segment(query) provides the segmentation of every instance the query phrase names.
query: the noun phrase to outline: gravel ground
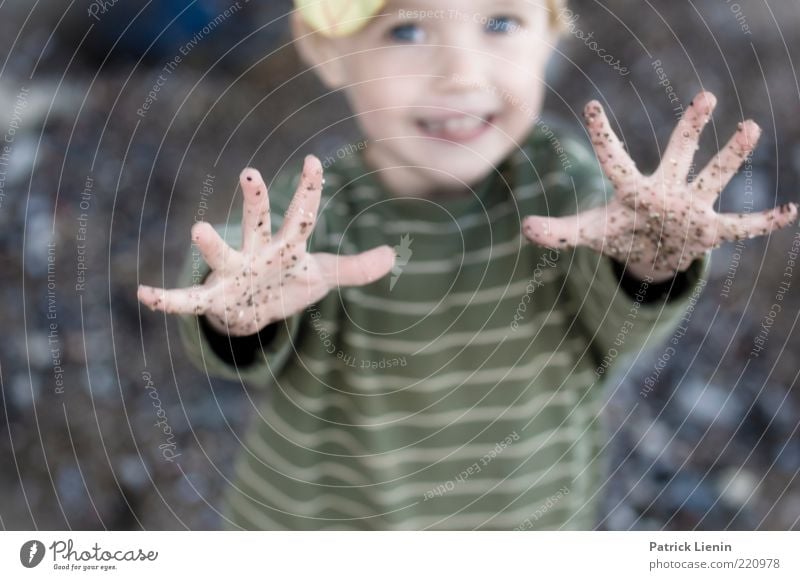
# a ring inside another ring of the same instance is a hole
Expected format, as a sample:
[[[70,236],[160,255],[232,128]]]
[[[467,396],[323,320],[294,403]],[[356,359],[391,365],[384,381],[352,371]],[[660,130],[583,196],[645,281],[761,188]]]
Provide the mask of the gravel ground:
[[[183,36],[171,35],[142,58],[135,36],[152,40],[153,30],[132,28],[113,51],[110,47],[133,18],[114,8],[94,22],[79,1],[67,15],[57,2],[41,2],[29,18],[29,2],[8,1],[0,7],[0,54],[7,55],[0,73],[0,131],[11,137],[4,181],[0,181],[0,259],[4,274],[0,319],[10,332],[0,343],[0,526],[4,529],[218,529],[217,510],[251,407],[242,385],[212,380],[186,364],[173,321],[138,309],[134,292],[140,276],[149,284],[170,283],[189,246],[188,229],[199,211],[211,222],[227,215],[240,168],[252,164],[269,176],[286,161],[309,151],[322,155],[357,139],[341,97],[326,97],[292,115],[322,91],[287,47],[283,21],[267,25],[282,9],[281,1],[234,15],[168,75],[152,107],[137,114]],[[762,353],[752,355],[754,340],[770,315],[795,230],[715,251],[712,278],[671,352],[664,346],[640,355],[631,370],[611,381],[606,416],[611,431],[601,527],[608,529],[800,529],[800,403],[796,383],[798,291],[793,287],[785,294]],[[551,71],[548,110],[573,122],[589,98],[604,99],[641,168],[652,168],[676,119],[668,88],[659,84],[658,67],[663,69],[683,105],[703,86],[721,99],[713,126],[703,138],[701,156],[705,160],[743,118],[752,117],[764,127],[764,139],[752,162],[752,187],[758,210],[796,198],[800,179],[800,92],[793,62],[800,62],[800,7],[790,2],[742,0],[738,14],[725,2],[653,2],[631,8],[629,1],[572,1],[578,26],[631,71],[623,77],[581,41],[567,33]],[[174,433],[178,463],[165,461],[155,400]],[[720,199],[723,210],[738,210],[750,185],[741,174]],[[200,193],[209,173],[216,189],[205,209]],[[218,14],[230,4],[207,2],[207,14]]]

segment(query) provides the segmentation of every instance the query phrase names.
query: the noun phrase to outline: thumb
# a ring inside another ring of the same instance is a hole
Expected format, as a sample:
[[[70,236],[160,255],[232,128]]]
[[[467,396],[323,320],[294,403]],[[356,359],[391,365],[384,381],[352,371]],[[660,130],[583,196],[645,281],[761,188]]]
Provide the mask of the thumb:
[[[528,239],[535,243],[545,247],[562,250],[572,247],[585,246],[595,249],[603,247],[603,242],[607,236],[613,238],[633,228],[632,219],[621,212],[619,208],[608,205],[585,210],[577,214],[561,217],[531,216],[526,217],[523,222],[523,232]]]
[[[547,248],[564,249],[570,246],[579,246],[579,232],[575,217],[563,218],[556,218],[540,216],[527,216],[523,222],[523,233],[531,242]]]
[[[387,275],[394,268],[395,256],[395,250],[389,246],[381,246],[359,254],[348,256],[342,256],[325,253],[319,253],[314,255],[319,265],[323,275],[329,287],[348,286],[360,286],[369,284]]]

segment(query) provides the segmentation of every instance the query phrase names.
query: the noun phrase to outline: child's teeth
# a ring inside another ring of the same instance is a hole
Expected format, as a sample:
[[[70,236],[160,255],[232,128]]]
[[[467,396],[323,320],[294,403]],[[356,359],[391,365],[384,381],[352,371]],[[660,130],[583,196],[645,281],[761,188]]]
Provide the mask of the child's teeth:
[[[437,132],[447,131],[448,132],[460,132],[473,130],[481,126],[484,122],[484,120],[480,118],[470,117],[461,117],[457,118],[453,118],[442,121],[432,121],[428,123],[430,130]]]

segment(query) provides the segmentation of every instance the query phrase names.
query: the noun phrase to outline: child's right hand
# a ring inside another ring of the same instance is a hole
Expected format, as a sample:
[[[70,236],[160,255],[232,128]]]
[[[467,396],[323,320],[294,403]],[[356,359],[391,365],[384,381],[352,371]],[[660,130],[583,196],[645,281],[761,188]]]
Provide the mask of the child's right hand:
[[[326,253],[306,253],[306,243],[316,222],[322,187],[322,168],[318,159],[310,155],[305,158],[303,172],[298,187],[278,233],[272,238],[267,189],[258,171],[248,168],[241,173],[240,181],[244,196],[241,250],[237,251],[227,245],[210,224],[204,222],[196,223],[192,229],[192,237],[212,271],[202,284],[188,288],[168,290],[139,285],[138,299],[152,309],[169,313],[205,315],[217,331],[235,336],[245,336],[255,334],[269,324],[286,318],[323,298],[333,287],[366,285],[384,276],[394,267],[395,253],[390,246],[381,246],[354,256],[342,256]]]

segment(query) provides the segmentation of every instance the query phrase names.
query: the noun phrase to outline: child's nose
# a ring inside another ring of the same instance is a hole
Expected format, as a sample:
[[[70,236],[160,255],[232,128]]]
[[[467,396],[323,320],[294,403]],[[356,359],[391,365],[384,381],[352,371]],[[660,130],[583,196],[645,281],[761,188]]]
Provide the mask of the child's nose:
[[[490,84],[489,65],[487,56],[474,49],[455,47],[444,48],[441,58],[440,73],[438,87],[442,92],[465,92],[477,90],[491,90]]]

